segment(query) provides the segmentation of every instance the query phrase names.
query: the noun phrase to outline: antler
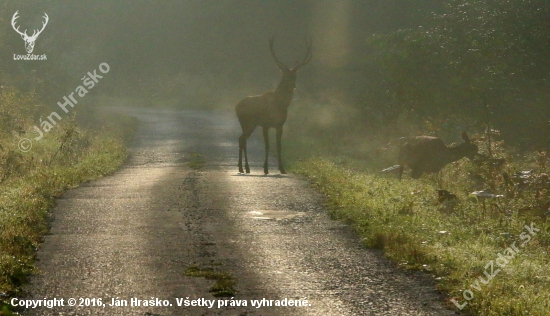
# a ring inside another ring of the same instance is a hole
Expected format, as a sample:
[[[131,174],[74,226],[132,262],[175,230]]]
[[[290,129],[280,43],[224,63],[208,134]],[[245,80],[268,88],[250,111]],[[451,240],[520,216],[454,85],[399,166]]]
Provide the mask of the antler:
[[[32,36],[30,37],[38,37],[39,34],[43,31],[49,20],[48,14],[44,13],[45,14],[44,19],[45,17],[45,21],[42,24],[42,29],[39,31],[36,30],[34,31]]]
[[[307,51],[306,55],[304,59],[301,63],[296,65],[293,69],[295,71],[297,71],[301,66],[305,65],[311,61],[312,59],[312,39],[308,42],[306,38]]]
[[[271,36],[269,39],[269,44],[271,53],[278,67],[281,71],[285,70],[289,70],[289,69],[286,65],[279,61],[274,52],[274,47],[273,49],[275,36]]]
[[[308,43],[307,38],[306,40],[307,50],[306,55],[302,62],[297,64],[292,70],[292,71],[296,72],[300,67],[310,62],[312,58],[312,41],[311,39]],[[273,57],[277,65],[280,70],[290,70],[287,66],[280,61],[278,59],[275,54],[273,46],[274,46],[274,41],[275,37],[271,36],[269,40],[270,50]]]
[[[38,37],[42,31],[43,31],[49,20],[49,16],[45,13],[45,17],[44,15],[45,20],[42,24],[42,29],[38,31],[39,30],[33,30],[33,35],[29,37],[26,32],[27,30],[26,28],[24,32],[19,31],[19,26],[16,27],[16,19],[19,18],[18,13],[18,11],[16,11],[12,18],[11,24],[14,30],[26,39],[30,39]]]
[[[26,35],[26,29],[24,33],[23,34],[20,30],[19,32],[19,27],[16,28],[15,22],[16,24],[16,19],[20,17],[16,14],[18,14],[18,11],[16,11],[12,18],[11,23],[12,26],[14,30],[22,36],[28,37],[27,33]]]

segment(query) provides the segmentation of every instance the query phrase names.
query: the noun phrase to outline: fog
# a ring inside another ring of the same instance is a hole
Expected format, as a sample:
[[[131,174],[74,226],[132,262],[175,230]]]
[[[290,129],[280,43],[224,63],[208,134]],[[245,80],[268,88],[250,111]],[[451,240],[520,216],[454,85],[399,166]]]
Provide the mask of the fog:
[[[537,127],[548,129],[543,97],[528,90],[543,86],[547,75],[524,47],[499,55],[498,48],[493,52],[490,47],[504,43],[502,51],[514,45],[523,45],[523,31],[538,27],[536,12],[545,12],[548,8],[515,14],[529,23],[491,23],[517,8],[515,3],[506,3],[510,10],[492,9],[499,3],[487,4],[490,10],[478,10],[474,5],[461,6],[462,1],[374,0],[352,1],[279,0],[155,1],[134,0],[106,1],[3,1],[0,34],[3,85],[17,81],[23,90],[42,82],[45,97],[54,103],[79,84],[82,76],[104,62],[110,64],[111,72],[94,91],[94,96],[106,96],[137,105],[191,108],[230,108],[246,95],[259,94],[274,88],[281,76],[269,51],[268,38],[275,35],[275,50],[280,60],[291,66],[305,57],[307,39],[313,40],[313,61],[299,71],[294,103],[315,106],[319,116],[310,120],[322,124],[334,123],[335,115],[340,114],[339,124],[378,127],[397,123],[395,137],[410,133],[433,132],[450,124],[454,126],[448,133],[457,137],[460,130],[479,128],[484,119],[483,102],[502,108],[494,113],[505,133],[506,127],[515,126],[507,134],[515,137],[527,121],[518,121],[509,114],[528,105],[532,107]],[[35,54],[47,54],[48,62],[16,63],[11,61],[14,52],[24,52],[22,39],[13,31],[9,22],[17,9],[20,16],[18,23],[31,30],[41,26],[43,13],[49,14],[49,23],[36,42]],[[485,34],[479,34],[488,49],[469,47],[479,42],[470,31],[484,28],[519,38],[490,43]],[[532,46],[538,56],[545,56],[549,45]],[[291,109],[291,113],[305,115],[311,108]],[[460,14],[488,16],[460,19]],[[427,121],[435,127],[432,131],[420,125]],[[534,71],[518,74],[524,65]],[[375,35],[389,35],[378,43]],[[418,125],[409,129],[402,121]],[[533,132],[525,131],[521,143]],[[523,30],[506,31],[512,25]],[[484,19],[489,22],[480,26],[475,23]],[[359,120],[353,124],[346,121],[352,118]],[[544,31],[537,34],[544,39]]]
[[[182,262],[193,262],[180,277],[205,276],[191,286],[216,283],[209,292],[215,296],[233,295],[236,288],[262,288],[272,271],[256,275],[243,270],[232,276],[239,260],[254,250],[233,242],[242,228],[246,238],[259,236],[266,240],[255,245],[266,249],[279,242],[272,237],[296,231],[296,225],[312,223],[312,235],[302,235],[305,245],[322,229],[317,196],[325,200],[330,213],[356,227],[366,245],[387,250],[389,258],[443,277],[440,285],[452,297],[465,292],[462,308],[469,303],[464,276],[473,274],[482,258],[490,258],[515,236],[535,235],[534,223],[541,228],[515,277],[503,276],[464,310],[486,314],[538,314],[548,303],[530,304],[545,295],[540,266],[548,261],[550,193],[550,0],[13,0],[0,0],[0,186],[0,283],[0,315],[11,312],[10,298],[35,296],[44,304],[40,291],[27,291],[38,245],[46,240],[44,264],[58,249],[83,250],[74,256],[56,255],[60,258],[77,258],[64,266],[73,277],[86,264],[83,281],[51,286],[49,290],[70,291],[72,285],[118,293],[122,284],[134,286],[140,294],[152,289],[116,276],[113,288],[90,282],[95,274],[108,281],[102,270],[127,259],[115,244],[130,246],[127,266],[133,266],[146,254],[140,275],[146,275],[150,267],[167,267],[165,273],[147,275],[144,281],[159,280],[160,285],[176,284],[170,273]],[[305,290],[328,300],[321,309],[358,307],[349,294],[365,284],[349,284],[364,277],[320,280],[313,275]],[[294,269],[317,250],[304,256],[289,256],[290,277],[308,278],[337,258],[323,258]],[[252,237],[248,232],[262,225],[250,217],[260,208],[276,214],[283,207],[283,214],[297,213],[299,218],[274,224]],[[197,261],[165,256],[179,245],[171,241],[197,235],[184,249],[204,259]],[[247,172],[235,160],[248,152],[253,176],[261,175],[262,157],[274,177],[233,177]],[[304,248],[294,240],[271,252],[276,260],[259,252],[259,261],[280,265],[289,245]],[[310,195],[294,176],[285,181],[285,170],[307,176],[322,195]],[[83,185],[82,193],[62,195],[64,191],[119,170],[124,163],[129,167],[98,184]],[[139,224],[138,234],[127,234],[119,210],[133,213],[128,225]],[[317,291],[334,280],[342,295],[332,297]],[[419,301],[415,292],[412,307],[443,301],[443,297]],[[278,130],[270,132],[271,142],[263,142],[265,122]],[[349,235],[331,223],[327,229],[338,228],[326,240]],[[507,291],[521,300],[496,299],[494,294]],[[214,251],[231,243],[240,254]],[[61,219],[48,238],[43,237],[55,217]],[[242,222],[216,234],[211,234],[219,225]],[[46,274],[31,286],[52,285]],[[470,263],[458,256],[469,251],[477,253]],[[148,251],[164,243],[171,246],[154,255]],[[74,242],[59,248],[64,233]],[[244,98],[274,90],[280,84],[277,92],[256,98]],[[206,289],[193,288],[194,294],[211,296]],[[347,240],[343,244],[353,245],[351,255],[357,254],[357,243]],[[256,261],[245,260],[246,268],[257,268]],[[406,296],[400,302],[398,309],[408,309]],[[96,254],[117,255],[109,262]],[[289,287],[267,287],[271,294]],[[447,169],[416,180],[421,175],[443,168]],[[399,182],[404,167],[413,170]],[[53,214],[51,209],[59,198],[64,199]],[[51,276],[59,277],[53,260]],[[227,271],[219,270],[222,262],[229,263]],[[401,289],[399,279],[388,286]],[[520,290],[529,279],[537,282]],[[102,301],[90,298],[93,307]]]
[[[305,55],[305,38],[312,39],[314,43],[314,61],[300,74],[299,89],[307,87],[310,94],[320,93],[314,89],[335,81],[328,77],[344,69],[360,67],[359,57],[365,55],[365,41],[368,36],[418,24],[423,14],[438,7],[438,1],[424,1],[421,5],[416,1],[270,1],[248,0],[194,1],[104,1],[8,1],[4,2],[3,28],[10,28],[8,22],[14,10],[19,10],[19,23],[24,23],[26,28],[39,27],[44,11],[50,16],[49,24],[37,42],[36,52],[47,52],[49,66],[67,74],[67,81],[77,82],[81,76],[102,62],[108,62],[112,69],[108,83],[101,88],[101,93],[120,96],[162,99],[180,99],[181,105],[188,105],[193,102],[210,103],[236,102],[241,96],[232,92],[258,93],[272,89],[280,77],[268,49],[267,39],[272,35],[276,36],[276,51],[282,61],[291,65]],[[12,49],[18,49],[23,43],[7,29],[3,31]]]

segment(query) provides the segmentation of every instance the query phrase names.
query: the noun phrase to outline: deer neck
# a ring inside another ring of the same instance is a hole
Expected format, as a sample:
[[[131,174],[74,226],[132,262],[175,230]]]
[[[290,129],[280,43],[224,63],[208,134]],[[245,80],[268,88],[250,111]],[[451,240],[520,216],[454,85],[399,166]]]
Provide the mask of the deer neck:
[[[275,100],[275,104],[279,107],[285,108],[286,110],[290,104],[293,96],[293,92],[294,88],[289,86],[282,80],[277,87],[274,94]]]

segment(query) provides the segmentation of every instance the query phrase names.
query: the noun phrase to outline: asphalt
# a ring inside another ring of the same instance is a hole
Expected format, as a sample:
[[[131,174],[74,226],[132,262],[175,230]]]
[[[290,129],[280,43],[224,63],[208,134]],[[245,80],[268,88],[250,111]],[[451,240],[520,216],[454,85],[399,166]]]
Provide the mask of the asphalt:
[[[23,309],[23,315],[344,315],[455,315],[455,311],[444,309],[445,299],[437,292],[430,275],[400,270],[377,251],[364,248],[349,226],[329,218],[320,195],[299,176],[278,174],[275,159],[271,159],[271,175],[263,175],[263,146],[259,130],[251,138],[249,146],[252,174],[238,174],[237,165],[239,127],[234,113],[227,111],[186,111],[137,108],[116,108],[138,118],[141,122],[127,164],[115,174],[68,191],[59,200],[53,214],[51,229],[38,253],[37,275],[32,277],[25,299],[63,299],[63,306]],[[203,277],[185,275],[190,269],[221,272],[235,283],[230,297],[214,297],[211,289],[216,281]],[[215,306],[178,306],[179,300],[203,304],[209,299]],[[251,306],[252,301],[265,299],[262,307]],[[297,307],[277,306],[290,302],[306,305]],[[168,306],[144,306],[143,299],[149,302]],[[70,298],[74,298],[78,306],[68,306]],[[119,304],[129,306],[109,306],[113,301]],[[204,159],[204,166],[197,162]]]

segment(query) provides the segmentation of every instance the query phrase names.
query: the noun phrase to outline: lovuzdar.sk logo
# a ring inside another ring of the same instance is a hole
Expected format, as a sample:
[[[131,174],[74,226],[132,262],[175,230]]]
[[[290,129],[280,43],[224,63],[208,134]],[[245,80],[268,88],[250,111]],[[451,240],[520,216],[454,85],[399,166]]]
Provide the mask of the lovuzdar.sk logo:
[[[41,55],[36,55],[32,53],[34,49],[36,40],[45,28],[48,23],[49,19],[48,15],[45,12],[43,18],[46,20],[42,22],[42,28],[39,30],[35,29],[30,37],[27,33],[27,29],[23,32],[19,31],[19,26],[16,26],[16,20],[19,18],[17,10],[12,17],[11,24],[14,30],[19,34],[20,34],[25,43],[25,48],[28,54],[24,55],[20,55],[14,54],[14,60],[46,60],[47,58],[45,54]]]

